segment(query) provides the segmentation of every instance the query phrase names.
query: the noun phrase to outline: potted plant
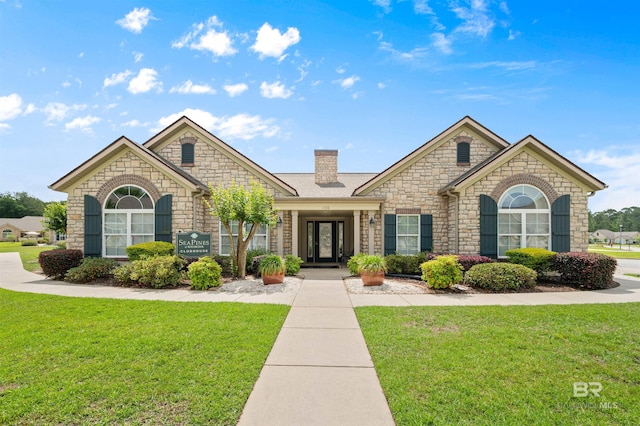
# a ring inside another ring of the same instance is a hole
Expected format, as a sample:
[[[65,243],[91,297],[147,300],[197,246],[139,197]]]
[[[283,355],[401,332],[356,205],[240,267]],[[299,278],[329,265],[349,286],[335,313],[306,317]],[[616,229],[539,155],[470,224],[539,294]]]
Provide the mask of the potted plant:
[[[286,266],[284,259],[276,254],[271,254],[264,257],[260,262],[259,269],[264,285],[273,284],[279,284],[284,282]]]
[[[382,256],[374,255],[366,255],[358,259],[358,270],[364,286],[378,286],[383,284],[385,273],[387,269],[386,261]]]

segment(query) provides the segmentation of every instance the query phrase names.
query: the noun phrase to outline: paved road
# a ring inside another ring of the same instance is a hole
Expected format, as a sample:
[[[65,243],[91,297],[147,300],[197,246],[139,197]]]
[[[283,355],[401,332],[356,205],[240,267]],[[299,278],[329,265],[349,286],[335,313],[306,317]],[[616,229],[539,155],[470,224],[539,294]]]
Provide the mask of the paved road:
[[[615,273],[620,274],[631,273],[640,274],[640,259],[617,259],[618,266]]]

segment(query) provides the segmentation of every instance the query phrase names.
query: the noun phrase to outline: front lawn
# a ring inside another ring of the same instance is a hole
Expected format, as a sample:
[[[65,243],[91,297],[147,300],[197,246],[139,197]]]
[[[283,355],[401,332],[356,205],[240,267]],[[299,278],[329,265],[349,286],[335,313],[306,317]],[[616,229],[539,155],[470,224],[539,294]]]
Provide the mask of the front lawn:
[[[41,269],[38,260],[39,253],[46,250],[50,250],[55,248],[55,246],[21,246],[21,243],[17,242],[0,242],[0,253],[11,252],[17,252],[19,253],[25,270],[32,272]]]
[[[600,245],[589,245],[588,251],[591,252],[604,254],[615,258],[622,259],[640,259],[640,251],[636,251],[630,250],[624,245],[622,250],[619,249],[619,245],[615,245],[611,247]]]
[[[640,424],[640,303],[604,305],[450,307],[366,307],[355,309],[384,391],[397,425],[455,424],[464,425],[543,424],[573,424],[592,425],[615,424]],[[593,385],[576,385],[578,396],[574,397],[574,382],[585,382]],[[598,391],[598,382],[602,387],[597,398],[589,389]],[[583,397],[586,388],[590,396]]]
[[[222,303],[202,303],[70,298],[0,290],[0,424],[236,424],[246,401],[289,310],[289,306]]]

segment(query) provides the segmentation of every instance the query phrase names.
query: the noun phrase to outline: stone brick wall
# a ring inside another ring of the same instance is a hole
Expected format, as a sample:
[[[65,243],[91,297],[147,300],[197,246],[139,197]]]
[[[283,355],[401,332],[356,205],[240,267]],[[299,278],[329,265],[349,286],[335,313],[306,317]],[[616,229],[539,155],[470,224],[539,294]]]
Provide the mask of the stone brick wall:
[[[446,252],[451,251],[449,237],[452,232],[452,224],[450,224],[447,198],[437,194],[438,190],[488,157],[496,151],[496,147],[485,142],[476,135],[463,130],[453,135],[440,146],[418,160],[413,164],[376,188],[370,195],[386,198],[382,214],[396,214],[397,209],[408,208],[419,209],[421,214],[433,214],[433,252]],[[466,137],[462,139],[470,142],[470,164],[466,166],[457,166],[457,142],[461,140],[461,136]],[[375,247],[375,253],[382,253],[383,226],[376,226]],[[367,234],[364,234],[362,244],[364,248]]]
[[[583,189],[524,150],[514,158],[475,183],[460,196],[459,213],[459,245],[460,253],[467,254],[479,254],[479,194],[491,195],[497,202],[502,194],[510,187],[517,184],[529,184],[538,188],[545,193],[551,204],[557,197],[567,194],[571,196],[571,251],[586,251],[588,247],[588,228],[587,195]]]
[[[67,241],[67,248],[84,250],[84,195],[101,196],[100,202],[102,203],[112,190],[122,185],[133,185],[140,186],[144,189],[157,201],[158,195],[173,194],[173,204],[172,227],[174,233],[180,230],[190,230],[193,222],[191,194],[182,186],[170,179],[163,173],[151,166],[131,151],[127,151],[121,156],[103,168],[95,171],[91,176],[80,183],[71,190],[68,196],[67,212],[68,218]]]
[[[337,176],[338,172],[338,150],[314,150],[315,160],[315,183],[320,185],[325,184],[329,184],[338,182]]]

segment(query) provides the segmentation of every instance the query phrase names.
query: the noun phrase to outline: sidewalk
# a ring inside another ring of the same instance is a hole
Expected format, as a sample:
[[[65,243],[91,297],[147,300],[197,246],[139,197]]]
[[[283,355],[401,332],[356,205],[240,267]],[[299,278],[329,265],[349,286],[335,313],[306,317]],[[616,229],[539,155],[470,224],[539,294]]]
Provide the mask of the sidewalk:
[[[239,422],[240,426],[257,425],[393,425],[394,421],[381,387],[348,295],[342,281],[345,270],[327,269],[323,270],[303,270],[305,280],[294,301],[290,312],[261,372],[260,376],[247,402]]]

